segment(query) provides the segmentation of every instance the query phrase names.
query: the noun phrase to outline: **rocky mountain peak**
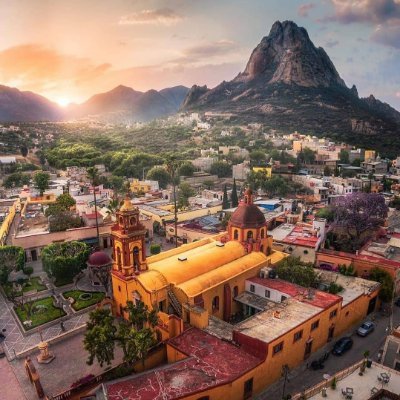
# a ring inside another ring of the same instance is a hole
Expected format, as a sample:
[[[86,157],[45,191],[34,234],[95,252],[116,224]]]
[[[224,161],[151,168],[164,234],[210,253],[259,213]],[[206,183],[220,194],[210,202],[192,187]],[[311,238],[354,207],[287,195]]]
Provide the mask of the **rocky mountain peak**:
[[[307,31],[303,28],[297,26],[293,21],[277,21],[273,25],[268,36],[264,37],[259,44],[253,51],[245,69],[236,79],[238,81],[248,81],[260,78],[266,83],[276,83],[280,82],[288,84],[294,84],[307,87],[329,86],[336,85],[345,86],[344,81],[340,77],[329,57],[322,48],[316,48],[309,38]]]

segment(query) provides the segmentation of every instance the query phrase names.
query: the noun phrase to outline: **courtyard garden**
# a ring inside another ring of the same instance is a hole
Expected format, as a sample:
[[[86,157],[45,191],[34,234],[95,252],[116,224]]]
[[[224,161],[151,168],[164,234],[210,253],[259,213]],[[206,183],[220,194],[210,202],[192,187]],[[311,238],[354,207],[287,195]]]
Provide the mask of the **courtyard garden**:
[[[75,301],[71,304],[72,308],[76,311],[83,309],[100,302],[104,299],[106,293],[100,292],[87,292],[79,290],[71,290],[63,293],[63,297],[68,300],[70,297]]]
[[[46,287],[41,281],[39,277],[34,277],[29,280],[30,279],[22,279],[17,282],[17,283],[21,288],[22,286],[22,291],[20,290],[15,293],[16,296],[21,296],[23,292],[24,294],[28,292],[35,291],[39,292],[47,289]],[[13,282],[8,282],[2,285],[7,298],[10,297],[13,286]]]
[[[24,326],[26,330],[29,330],[46,323],[57,319],[66,315],[66,313],[61,309],[54,306],[53,301],[53,297],[47,297],[38,300],[34,300],[18,306],[14,307],[14,309],[18,317]]]

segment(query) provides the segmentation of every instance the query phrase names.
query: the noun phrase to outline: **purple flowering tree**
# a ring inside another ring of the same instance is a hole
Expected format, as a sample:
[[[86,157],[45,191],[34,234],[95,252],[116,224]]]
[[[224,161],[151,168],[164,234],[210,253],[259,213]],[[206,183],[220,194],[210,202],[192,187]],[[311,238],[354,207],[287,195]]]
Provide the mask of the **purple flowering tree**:
[[[353,251],[359,249],[363,243],[366,233],[371,233],[379,228],[384,222],[387,216],[388,208],[382,195],[375,193],[366,193],[361,192],[354,193],[344,197],[337,198],[334,202],[332,206],[334,217],[332,225],[333,230],[338,237],[346,235],[349,241],[346,247],[350,247]]]

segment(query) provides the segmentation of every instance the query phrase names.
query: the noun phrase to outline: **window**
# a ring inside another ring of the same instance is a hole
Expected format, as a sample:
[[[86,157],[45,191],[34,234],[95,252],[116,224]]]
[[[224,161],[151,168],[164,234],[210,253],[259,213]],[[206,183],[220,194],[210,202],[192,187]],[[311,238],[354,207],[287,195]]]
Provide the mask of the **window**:
[[[235,230],[234,233],[234,240],[237,240],[238,238],[238,230]]]
[[[212,301],[212,310],[215,311],[219,310],[219,296],[215,296]]]
[[[261,229],[261,237],[263,240],[264,236],[264,229]]]
[[[118,285],[118,291],[121,292],[121,287],[122,286]]]
[[[285,301],[287,298],[287,297],[282,295],[281,298],[281,302]]]
[[[255,291],[255,285],[251,284],[250,287],[250,292],[254,293]]]
[[[265,290],[265,296],[266,298],[270,298],[270,293],[271,295],[270,290]]]
[[[209,400],[209,396],[203,396],[197,399],[198,400]]]
[[[236,298],[238,296],[239,292],[238,286],[235,286],[233,289],[233,297]]]
[[[294,342],[296,342],[302,338],[303,334],[303,330],[301,330],[297,332],[294,335],[293,343]]]
[[[280,343],[274,346],[273,349],[273,355],[274,355],[282,351],[283,349],[283,342],[280,342]]]
[[[250,380],[245,381],[244,386],[244,393],[243,398],[244,400],[249,399],[252,397],[253,387],[253,378],[249,379]]]
[[[329,318],[331,319],[337,316],[337,309],[336,309],[332,311],[331,310]]]
[[[247,239],[252,239],[253,237],[253,232],[252,231],[248,231],[247,234]]]
[[[349,311],[347,311],[345,315],[347,317],[349,315]]]
[[[316,321],[311,324],[311,331],[312,331],[318,328],[319,326],[319,320]]]

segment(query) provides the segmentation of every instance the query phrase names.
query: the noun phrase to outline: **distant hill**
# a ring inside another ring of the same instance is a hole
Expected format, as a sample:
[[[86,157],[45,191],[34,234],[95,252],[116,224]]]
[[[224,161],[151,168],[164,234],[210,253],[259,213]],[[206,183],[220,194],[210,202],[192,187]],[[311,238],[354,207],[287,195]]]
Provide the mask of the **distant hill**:
[[[89,117],[110,122],[120,122],[137,121],[144,122],[176,113],[179,109],[189,89],[183,86],[178,86],[164,89],[160,91],[150,90],[146,92],[135,91],[134,89],[121,85],[108,92],[95,95],[82,104],[72,104],[64,109],[44,97],[31,92],[24,92],[17,89],[0,85],[0,122],[23,122],[46,121],[56,121]]]
[[[140,92],[125,86],[121,85],[108,92],[94,95],[84,103],[68,107],[66,113],[66,118],[79,118],[91,116],[102,120],[117,121],[136,121],[145,122],[157,118],[173,114],[178,111],[189,89],[183,86],[167,88],[160,91],[152,90],[145,92]]]
[[[41,121],[45,120],[54,121],[58,120],[62,118],[62,111],[57,104],[50,101],[44,97],[29,91],[19,91],[18,89],[0,85],[0,121],[5,122],[26,122]]]
[[[400,113],[393,108],[371,96],[365,99],[359,97],[356,87],[348,88],[324,49],[315,47],[304,28],[299,27],[292,21],[276,22],[273,25],[270,32],[253,51],[244,71],[229,82],[223,82],[211,90],[206,87],[192,86],[181,108],[186,111],[209,111],[230,114],[231,122],[262,122],[268,127],[285,131],[297,130],[303,133],[311,133],[329,136],[333,139],[346,142],[358,146],[375,148],[383,154],[389,156],[396,156],[400,149]]]

